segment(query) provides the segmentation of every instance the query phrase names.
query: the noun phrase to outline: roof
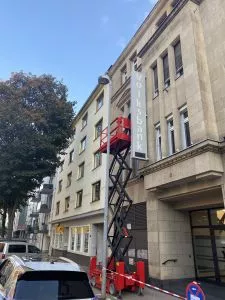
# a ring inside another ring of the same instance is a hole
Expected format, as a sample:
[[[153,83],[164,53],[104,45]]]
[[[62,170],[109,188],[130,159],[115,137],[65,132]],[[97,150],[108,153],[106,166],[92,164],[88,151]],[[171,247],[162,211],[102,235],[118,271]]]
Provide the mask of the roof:
[[[81,269],[79,265],[71,260],[67,258],[62,257],[56,258],[48,257],[50,256],[44,257],[40,257],[32,261],[32,258],[26,257],[19,257],[15,255],[13,255],[8,259],[13,259],[17,266],[20,266],[25,267],[31,270],[38,271],[81,271]]]
[[[24,263],[24,265],[28,268],[37,271],[80,271],[80,267],[76,263],[72,264],[64,262],[53,262],[55,263],[47,262],[33,262],[29,261]]]

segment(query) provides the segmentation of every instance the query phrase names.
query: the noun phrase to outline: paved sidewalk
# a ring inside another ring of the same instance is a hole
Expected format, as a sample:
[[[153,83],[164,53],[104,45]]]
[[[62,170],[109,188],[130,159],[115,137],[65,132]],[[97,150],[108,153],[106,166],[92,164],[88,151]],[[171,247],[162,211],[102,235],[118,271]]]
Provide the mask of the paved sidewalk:
[[[149,288],[145,288],[144,291],[144,296],[138,296],[137,294],[128,292],[123,292],[122,297],[123,300],[132,300],[134,299],[139,300],[137,299],[144,300],[173,300],[178,299],[173,297],[159,292],[151,289]],[[115,300],[119,298],[112,296],[107,296],[106,300]],[[96,289],[93,289],[95,293],[95,295],[100,295],[100,290]]]

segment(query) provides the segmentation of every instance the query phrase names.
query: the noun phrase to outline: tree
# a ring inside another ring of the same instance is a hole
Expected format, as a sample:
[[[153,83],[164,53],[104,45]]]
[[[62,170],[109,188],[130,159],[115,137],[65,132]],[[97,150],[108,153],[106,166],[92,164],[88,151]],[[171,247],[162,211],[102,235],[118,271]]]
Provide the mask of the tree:
[[[7,211],[9,220],[8,229],[8,239],[12,234],[12,228],[15,211],[25,205],[33,190],[39,187],[44,177],[52,175],[59,164],[59,158],[64,149],[68,147],[69,139],[73,135],[72,124],[74,115],[73,108],[74,103],[67,101],[67,89],[65,85],[50,75],[35,76],[31,74],[21,73],[13,73],[9,80],[0,82],[0,185],[0,196]]]

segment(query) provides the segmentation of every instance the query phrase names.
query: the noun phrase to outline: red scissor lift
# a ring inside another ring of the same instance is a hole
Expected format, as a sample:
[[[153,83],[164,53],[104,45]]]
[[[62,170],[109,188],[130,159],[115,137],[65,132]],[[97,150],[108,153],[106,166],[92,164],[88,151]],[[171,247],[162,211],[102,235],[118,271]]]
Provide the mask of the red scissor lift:
[[[138,289],[138,293],[142,294],[144,287],[145,278],[144,263],[143,261],[136,262],[136,271],[132,273],[129,269],[129,265],[125,256],[132,240],[132,237],[125,226],[125,220],[132,204],[132,201],[126,191],[126,186],[132,172],[132,170],[127,163],[126,159],[130,151],[131,139],[130,133],[131,127],[129,118],[119,117],[111,123],[110,134],[110,153],[112,157],[109,170],[110,185],[108,202],[109,206],[110,218],[108,226],[108,242],[111,252],[110,256],[108,258],[106,291],[111,294],[120,294],[124,289],[128,289],[134,292]],[[102,265],[97,263],[97,257],[92,257],[90,263],[89,274],[92,285],[98,288],[101,288],[102,278]],[[100,148],[99,150],[103,153],[107,153],[107,128],[101,132]]]

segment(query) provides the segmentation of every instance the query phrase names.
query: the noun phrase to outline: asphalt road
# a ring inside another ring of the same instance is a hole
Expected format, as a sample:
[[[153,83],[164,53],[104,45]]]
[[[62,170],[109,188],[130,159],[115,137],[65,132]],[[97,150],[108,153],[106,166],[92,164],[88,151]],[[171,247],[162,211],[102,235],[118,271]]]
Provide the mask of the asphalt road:
[[[144,291],[144,296],[139,296],[136,294],[135,293],[123,292],[122,297],[122,299],[126,300],[130,300],[134,299],[139,300],[137,299],[144,300],[173,300],[177,299],[177,298],[167,295],[151,289],[149,288],[145,288]],[[112,296],[107,296],[106,300],[115,300],[119,298]],[[100,295],[100,291],[97,289],[93,289],[96,295]]]

